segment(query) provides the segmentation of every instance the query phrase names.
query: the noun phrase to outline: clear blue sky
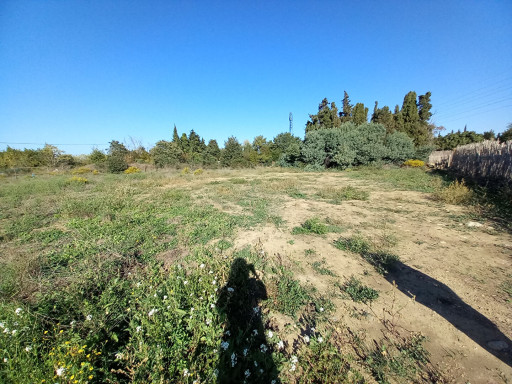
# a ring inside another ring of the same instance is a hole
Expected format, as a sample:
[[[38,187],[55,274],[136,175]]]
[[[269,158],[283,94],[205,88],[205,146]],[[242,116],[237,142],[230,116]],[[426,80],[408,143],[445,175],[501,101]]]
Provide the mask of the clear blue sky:
[[[446,126],[447,131],[462,129],[503,131],[512,120],[512,2],[508,0],[490,1],[406,1],[205,1],[33,0],[2,0],[0,4],[0,141],[10,143],[103,144],[114,139],[129,142],[131,137],[149,147],[161,139],[171,139],[173,124],[182,133],[193,129],[207,140],[214,138],[221,144],[232,134],[242,141],[261,134],[270,139],[288,129],[288,114],[294,113],[294,134],[302,137],[309,113],[316,113],[319,102],[325,97],[341,106],[343,91],[347,91],[353,103],[362,102],[372,111],[376,99],[380,106],[402,104],[404,95],[411,90],[421,94],[431,90],[435,124]],[[92,147],[59,145],[69,154],[89,153]],[[12,145],[16,148],[36,148],[42,145]]]

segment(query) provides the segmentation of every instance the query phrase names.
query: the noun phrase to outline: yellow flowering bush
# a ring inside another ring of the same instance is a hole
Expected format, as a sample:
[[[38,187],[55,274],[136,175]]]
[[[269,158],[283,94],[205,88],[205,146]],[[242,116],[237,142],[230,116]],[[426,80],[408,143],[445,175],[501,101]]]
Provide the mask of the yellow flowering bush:
[[[139,173],[141,172],[140,169],[134,166],[131,166],[125,170],[124,173],[127,174]]]
[[[78,175],[90,173],[92,172],[92,170],[86,167],[79,167],[81,168],[76,168],[71,171],[71,174],[76,175]]]
[[[185,175],[190,173],[190,171],[189,167],[185,167],[181,172],[182,175]]]
[[[201,168],[196,169],[193,173],[196,176],[201,175],[203,173],[203,169]]]
[[[74,176],[68,180],[72,183],[80,183],[84,184],[88,182],[88,178],[87,180],[86,178],[77,176]]]
[[[409,159],[403,163],[404,166],[411,167],[423,167],[425,166],[425,162],[421,160],[419,160]]]

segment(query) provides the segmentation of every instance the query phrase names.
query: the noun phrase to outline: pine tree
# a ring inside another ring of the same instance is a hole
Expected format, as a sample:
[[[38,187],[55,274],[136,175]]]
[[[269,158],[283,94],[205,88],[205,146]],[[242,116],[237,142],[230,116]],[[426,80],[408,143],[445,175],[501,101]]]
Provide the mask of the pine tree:
[[[175,124],[174,126],[173,133],[173,137],[172,142],[178,145],[179,147],[180,143],[180,140],[176,126]]]
[[[394,125],[394,129],[395,131],[404,132],[404,123],[401,111],[400,110],[399,105],[396,105],[395,108],[393,116]]]
[[[344,97],[342,102],[343,104],[342,112],[340,112],[340,119],[342,123],[351,121],[352,119],[352,105],[350,104],[350,100],[347,92],[345,90],[344,93]]]
[[[368,110],[369,109],[365,107],[363,103],[357,103],[354,108],[353,111],[353,117],[352,117],[354,124],[359,125],[364,123],[367,122]]]
[[[431,92],[427,92],[423,95],[419,95],[418,106],[418,110],[420,121],[427,123],[430,119],[432,115],[431,111],[432,105],[430,102]]]

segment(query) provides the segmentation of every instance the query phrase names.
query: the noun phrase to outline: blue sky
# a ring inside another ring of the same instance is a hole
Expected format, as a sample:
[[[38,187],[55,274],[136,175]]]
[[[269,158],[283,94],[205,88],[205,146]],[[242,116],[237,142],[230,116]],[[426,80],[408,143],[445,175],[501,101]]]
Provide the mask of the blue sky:
[[[16,148],[35,148],[46,142],[58,144],[105,144],[114,139],[131,143],[131,138],[150,148],[158,139],[171,139],[173,124],[182,133],[193,129],[207,140],[216,139],[220,145],[232,134],[242,141],[261,134],[270,139],[288,130],[288,113],[294,113],[294,134],[302,137],[309,113],[316,113],[319,102],[325,97],[339,106],[345,89],[353,103],[362,102],[372,111],[376,99],[380,106],[402,104],[404,95],[412,89],[420,95],[431,90],[435,124],[446,126],[447,131],[462,129],[503,131],[512,118],[512,1],[507,1],[279,1],[119,1],[101,0],[75,1],[5,0],[0,3],[0,142],[33,144],[9,144]],[[91,145],[58,145],[69,154],[90,153]]]

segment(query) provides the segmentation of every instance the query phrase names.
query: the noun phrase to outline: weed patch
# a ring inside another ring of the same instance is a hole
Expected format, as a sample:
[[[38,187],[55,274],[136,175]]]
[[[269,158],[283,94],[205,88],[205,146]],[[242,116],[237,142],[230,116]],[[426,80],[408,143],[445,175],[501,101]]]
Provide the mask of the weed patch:
[[[352,276],[348,282],[344,285],[343,290],[349,295],[352,300],[356,302],[369,303],[376,300],[379,296],[379,292],[372,288],[364,285],[359,280]]]
[[[441,201],[448,204],[458,204],[456,205],[466,204],[470,203],[473,198],[473,192],[468,188],[463,180],[460,182],[456,180],[447,187],[439,190],[435,192],[433,196],[435,200]]]
[[[323,199],[329,200],[333,203],[338,204],[346,200],[368,200],[369,196],[369,192],[350,186],[340,188],[334,187],[326,187],[321,189],[317,192],[317,196]]]

